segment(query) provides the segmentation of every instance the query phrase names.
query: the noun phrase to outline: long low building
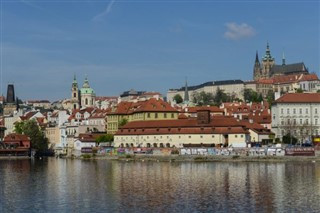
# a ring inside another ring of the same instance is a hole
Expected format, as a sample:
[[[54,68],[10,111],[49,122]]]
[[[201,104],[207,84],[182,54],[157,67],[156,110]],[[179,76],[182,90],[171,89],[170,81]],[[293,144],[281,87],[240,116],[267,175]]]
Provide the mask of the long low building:
[[[246,147],[247,143],[250,139],[250,134],[246,126],[232,117],[220,116],[215,116],[211,117],[209,111],[199,111],[197,118],[193,118],[173,120],[143,121],[136,121],[130,122],[118,130],[114,136],[114,146],[117,147],[178,147],[176,148],[191,146],[203,146],[212,147],[217,146],[230,147],[228,146],[237,147]]]
[[[218,89],[222,90],[225,93],[229,95],[237,97],[241,99],[243,99],[243,93],[244,89],[252,89],[256,92],[256,85],[254,81],[244,81],[240,80],[236,79],[238,80],[233,80],[213,81],[207,82],[199,85],[193,86],[188,86],[182,87],[179,89],[169,89],[167,92],[167,101],[172,102],[175,95],[179,94],[181,97],[185,97],[185,93],[187,92],[189,97],[191,101],[193,99],[192,98],[195,94],[203,92],[210,93],[215,95]]]

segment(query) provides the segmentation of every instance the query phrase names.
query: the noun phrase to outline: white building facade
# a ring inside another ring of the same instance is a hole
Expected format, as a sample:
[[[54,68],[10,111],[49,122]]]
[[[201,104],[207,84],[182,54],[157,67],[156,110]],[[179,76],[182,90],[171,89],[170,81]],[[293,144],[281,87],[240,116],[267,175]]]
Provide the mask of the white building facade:
[[[275,137],[282,139],[283,136],[289,133],[296,138],[301,142],[311,141],[311,136],[320,135],[320,93],[288,93],[277,99],[273,105],[271,110],[272,116],[272,130],[275,134]]]

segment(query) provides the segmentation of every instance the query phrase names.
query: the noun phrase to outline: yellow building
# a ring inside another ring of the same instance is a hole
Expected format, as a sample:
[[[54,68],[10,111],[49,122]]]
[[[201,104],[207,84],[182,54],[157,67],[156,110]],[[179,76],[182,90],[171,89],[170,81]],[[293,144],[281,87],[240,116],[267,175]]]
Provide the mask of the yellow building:
[[[127,122],[136,121],[159,120],[173,120],[178,119],[179,112],[168,103],[160,99],[153,98],[146,100],[142,101],[130,102],[120,102],[117,107],[115,107],[112,111],[107,114],[107,134],[114,134],[118,130],[119,126],[121,126]]]
[[[200,147],[204,146],[209,147],[222,146],[226,147],[230,146],[235,147],[246,147],[249,140],[249,134],[250,134],[245,125],[239,122],[234,118],[230,116],[210,116],[210,111],[203,110],[205,111],[198,111],[197,117],[193,118],[173,120],[143,121],[133,121],[122,127],[118,130],[114,137],[114,147],[174,147],[178,148],[192,146],[196,146]]]

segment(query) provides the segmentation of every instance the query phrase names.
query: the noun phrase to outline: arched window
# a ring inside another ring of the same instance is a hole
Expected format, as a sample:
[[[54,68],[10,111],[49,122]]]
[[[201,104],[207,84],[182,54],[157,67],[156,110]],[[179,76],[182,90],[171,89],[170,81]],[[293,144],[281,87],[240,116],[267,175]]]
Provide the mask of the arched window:
[[[168,143],[167,142],[166,147],[170,148],[170,143]]]
[[[153,147],[157,147],[157,143],[153,143]]]
[[[160,148],[164,148],[164,147],[163,143],[160,143]]]
[[[85,101],[85,105],[88,105],[88,99],[86,97]]]
[[[151,144],[149,143],[147,143],[147,147],[150,148],[151,146]]]

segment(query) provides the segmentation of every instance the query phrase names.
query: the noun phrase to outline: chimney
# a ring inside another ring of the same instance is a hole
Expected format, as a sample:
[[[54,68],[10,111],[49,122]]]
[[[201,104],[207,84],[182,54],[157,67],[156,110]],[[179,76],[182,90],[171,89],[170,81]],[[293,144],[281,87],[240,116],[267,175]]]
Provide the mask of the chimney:
[[[198,124],[209,124],[210,122],[210,111],[208,110],[198,110],[197,113],[197,120]]]

